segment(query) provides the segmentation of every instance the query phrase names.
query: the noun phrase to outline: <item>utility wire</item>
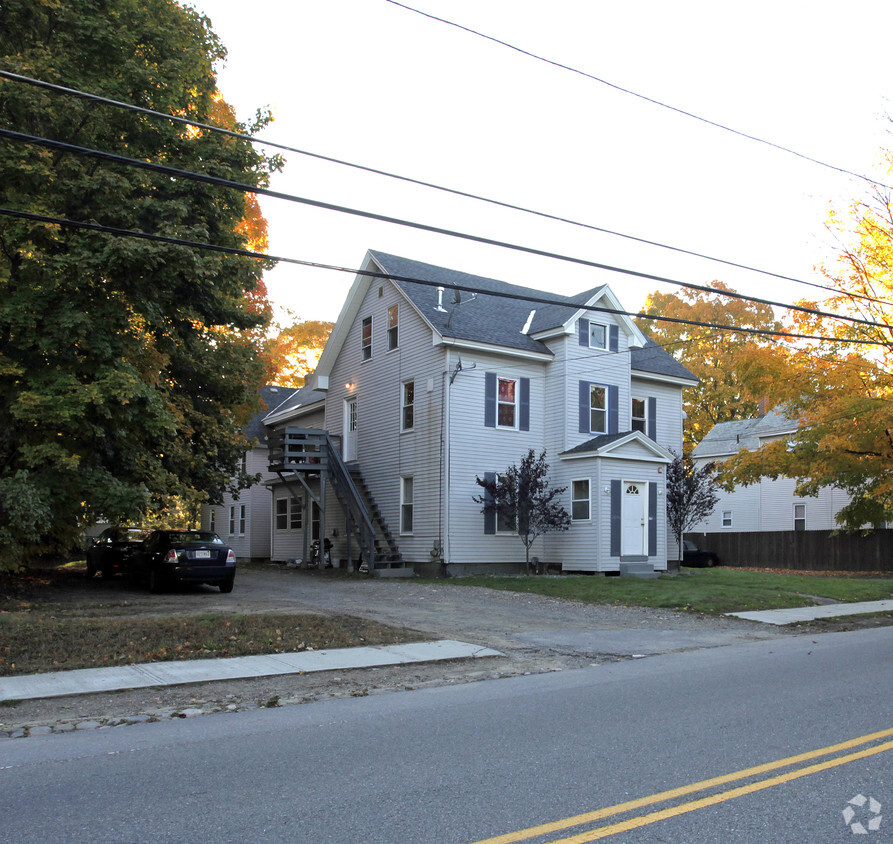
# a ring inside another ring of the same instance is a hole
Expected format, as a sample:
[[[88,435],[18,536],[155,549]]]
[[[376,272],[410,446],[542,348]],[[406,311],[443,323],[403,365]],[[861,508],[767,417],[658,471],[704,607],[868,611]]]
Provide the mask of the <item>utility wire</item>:
[[[0,208],[0,216],[29,220],[35,222],[132,238],[237,256],[291,264],[387,280],[400,281],[435,288],[440,287],[451,290],[546,305],[559,305],[572,310],[611,314],[740,333],[755,336],[766,336],[794,340],[810,340],[846,344],[891,347],[890,343],[877,340],[842,340],[833,337],[763,329],[747,328],[660,315],[575,303],[559,296],[540,296],[511,291],[484,290],[469,285],[451,284],[409,276],[359,269],[272,255],[235,247],[228,247],[92,223],[76,221],[12,209]]]
[[[461,197],[619,238],[727,266],[835,293],[840,292],[837,288],[706,254],[564,217],[426,181],[355,163],[252,136],[248,134],[178,116],[171,115],[75,89],[32,78],[0,69],[0,78],[5,78],[88,100],[159,118],[240,139],[282,151],[289,152]],[[859,294],[851,294],[875,303],[879,301]]]
[[[257,194],[363,218],[442,235],[578,265],[604,270],[622,275],[649,280],[725,297],[804,313],[820,317],[889,330],[889,325],[850,316],[826,312],[804,306],[783,303],[702,285],[683,282],[654,274],[614,266],[523,245],[430,225],[285,193],[209,175],[167,166],[0,128],[0,137],[158,173],[249,193]]]
[[[830,170],[862,180],[870,184],[893,190],[893,186],[880,182],[865,175],[831,164],[776,143],[733,128],[642,94],[576,68],[537,54],[492,36],[394,0],[386,0],[391,4],[416,14],[447,25],[502,46],[526,56],[558,68],[578,75],[660,107],[735,135],[767,146]]]

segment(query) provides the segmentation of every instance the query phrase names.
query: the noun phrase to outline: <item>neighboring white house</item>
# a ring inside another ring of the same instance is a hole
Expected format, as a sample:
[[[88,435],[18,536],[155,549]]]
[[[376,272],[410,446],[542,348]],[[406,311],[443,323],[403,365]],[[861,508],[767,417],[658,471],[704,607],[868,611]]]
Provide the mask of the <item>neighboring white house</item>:
[[[765,478],[749,486],[736,486],[732,492],[720,491],[719,500],[712,515],[691,529],[692,533],[750,532],[805,530],[828,531],[837,529],[836,513],[851,500],[847,492],[831,487],[822,488],[817,497],[798,496],[795,491],[796,479],[781,477],[777,479]],[[692,451],[692,458],[697,465],[727,460],[743,449],[755,451],[765,444],[781,439],[788,440],[797,432],[797,422],[774,410],[755,418],[717,424]]]
[[[262,482],[240,491],[238,495],[225,494],[220,505],[203,505],[201,512],[201,529],[215,531],[232,547],[238,559],[271,559],[271,498],[269,488],[263,484],[273,476],[269,471],[268,464],[267,429],[263,422],[264,417],[298,391],[293,388],[266,386],[260,390],[264,408],[252,417],[244,432],[249,441],[256,441],[255,445],[244,455],[241,468],[249,474],[261,474]]]
[[[572,516],[571,529],[538,539],[532,551],[542,562],[573,571],[618,572],[622,563],[643,563],[659,570],[667,567],[665,467],[682,445],[682,390],[697,379],[636,327],[606,284],[569,298],[376,252],[370,252],[350,291],[309,386],[269,414],[272,479],[272,560],[305,557],[310,541],[323,535],[332,545],[333,560],[358,560],[365,509],[378,540],[376,567],[445,565],[454,572],[516,568],[525,558],[519,537],[484,515],[473,497],[482,491],[474,478],[493,475],[520,461],[529,449],[546,450],[553,485],[567,487],[562,503]],[[450,290],[451,284],[471,287],[477,295]],[[532,303],[523,296],[547,297],[550,304]]]

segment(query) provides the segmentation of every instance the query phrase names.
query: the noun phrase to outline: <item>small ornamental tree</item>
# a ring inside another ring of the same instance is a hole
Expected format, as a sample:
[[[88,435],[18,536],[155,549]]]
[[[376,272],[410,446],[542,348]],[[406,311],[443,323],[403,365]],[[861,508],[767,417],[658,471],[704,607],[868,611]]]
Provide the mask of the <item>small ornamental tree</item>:
[[[674,455],[674,461],[667,466],[667,521],[676,540],[679,554],[679,561],[683,560],[682,543],[684,533],[712,513],[719,499],[717,482],[714,477],[715,463],[709,463],[699,467],[695,466],[690,457]]]
[[[495,477],[476,478],[477,484],[483,488],[483,495],[473,497],[474,501],[482,505],[481,512],[494,517],[499,524],[513,525],[525,548],[525,560],[526,572],[530,575],[530,548],[536,538],[548,532],[568,530],[571,520],[569,514],[557,499],[567,488],[552,487],[549,483],[545,449],[538,457],[531,448],[518,465],[512,465]]]

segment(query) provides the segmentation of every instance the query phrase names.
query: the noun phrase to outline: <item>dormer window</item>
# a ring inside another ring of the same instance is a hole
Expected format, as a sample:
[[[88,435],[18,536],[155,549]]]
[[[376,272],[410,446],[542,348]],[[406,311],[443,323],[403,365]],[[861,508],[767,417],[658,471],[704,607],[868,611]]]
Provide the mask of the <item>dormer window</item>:
[[[597,349],[607,349],[607,326],[593,322],[589,322],[589,347]]]

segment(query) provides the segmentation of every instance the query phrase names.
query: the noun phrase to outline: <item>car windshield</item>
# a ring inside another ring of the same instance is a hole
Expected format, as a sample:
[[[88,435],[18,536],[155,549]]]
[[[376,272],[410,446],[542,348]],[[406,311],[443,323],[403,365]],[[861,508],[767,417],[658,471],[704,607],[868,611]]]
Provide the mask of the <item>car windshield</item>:
[[[222,541],[218,535],[214,533],[205,531],[184,531],[180,532],[170,532],[167,537],[171,543],[181,544],[196,543],[207,543],[222,544]]]

